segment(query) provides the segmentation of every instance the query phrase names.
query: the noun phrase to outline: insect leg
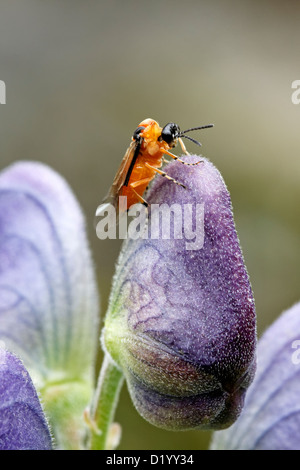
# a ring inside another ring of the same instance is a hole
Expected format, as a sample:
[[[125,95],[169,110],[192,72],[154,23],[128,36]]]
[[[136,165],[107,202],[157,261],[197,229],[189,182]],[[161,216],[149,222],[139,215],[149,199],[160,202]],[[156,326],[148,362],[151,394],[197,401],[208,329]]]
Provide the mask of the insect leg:
[[[146,178],[130,183],[129,185],[131,189],[134,193],[139,201],[141,203],[146,207],[148,207],[148,203],[147,202],[135,189],[137,187],[146,183],[150,182],[152,178]]]
[[[203,163],[202,159],[197,162],[193,163],[188,163],[182,160],[178,157],[170,152],[166,150],[164,150],[164,153],[170,156],[175,160],[177,160],[183,164],[190,166],[194,166],[200,164],[198,163]]]
[[[145,225],[143,230],[143,234],[146,234],[148,229],[148,223],[149,211],[148,207],[149,205],[147,201],[139,194],[138,193],[134,188],[139,186],[140,185],[149,183],[152,179],[153,178],[146,178],[130,183],[130,185],[129,185],[131,189],[134,193],[139,201],[145,206],[146,210],[146,214]]]
[[[185,189],[186,189],[186,186],[176,180],[170,176],[165,172],[155,167],[154,167],[147,163],[145,163],[145,166],[150,169],[156,172],[162,176],[167,178],[169,180],[173,182],[178,185],[179,185]]]
[[[181,138],[178,138],[179,143],[184,154],[185,153],[186,155],[190,155],[185,146]]]
[[[162,164],[166,163],[166,164],[170,163],[170,160],[165,159],[163,155],[162,157]]]

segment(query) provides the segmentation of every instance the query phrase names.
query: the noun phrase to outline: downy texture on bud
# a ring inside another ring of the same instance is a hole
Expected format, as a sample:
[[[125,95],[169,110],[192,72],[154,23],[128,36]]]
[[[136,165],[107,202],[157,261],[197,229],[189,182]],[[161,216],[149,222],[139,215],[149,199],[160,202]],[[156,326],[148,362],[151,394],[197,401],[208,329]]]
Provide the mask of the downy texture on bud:
[[[300,302],[283,313],[271,326],[270,326],[259,340],[257,350],[257,372],[254,380],[248,392],[242,414],[235,424],[228,430],[215,433],[212,444],[212,449],[229,450],[300,450],[300,408],[299,404],[300,388]]]
[[[164,204],[175,210],[175,218],[171,220],[170,239],[162,239],[159,234],[166,238],[164,229],[160,229],[155,205],[150,207],[148,235],[136,240],[128,239],[125,243],[119,258],[103,334],[103,346],[117,364],[124,372],[133,402],[139,412],[146,420],[159,427],[170,430],[203,429],[222,429],[232,424],[241,412],[246,390],[252,380],[255,370],[256,329],[254,300],[234,224],[230,196],[219,172],[207,159],[196,166],[187,166],[175,161],[166,167],[166,173],[185,185],[186,189],[158,176],[146,198],[149,204]],[[200,157],[190,156],[185,158],[187,162],[195,162]],[[165,209],[161,223],[165,222],[170,214]],[[175,224],[177,236],[171,236]],[[178,218],[182,215],[182,228]]]
[[[0,395],[1,399],[0,406],[0,450],[51,450],[52,446],[51,437],[47,423],[36,392],[30,377],[27,371],[20,360],[11,353],[0,347]]]
[[[87,241],[84,216],[78,203],[66,181],[57,173],[49,167],[37,162],[18,162],[2,171],[0,177],[0,339],[23,360],[27,368],[34,370],[36,377],[42,381],[49,380],[49,374],[68,375],[73,378],[84,377],[91,374],[97,342],[98,300],[93,268]]]
[[[58,447],[77,447],[80,440],[78,429],[83,424],[82,413],[90,399],[94,383],[94,364],[97,345],[98,297],[93,265],[87,240],[84,216],[75,196],[64,178],[46,165],[36,162],[17,162],[0,172],[0,341],[4,342],[7,349],[20,357],[41,394]]]

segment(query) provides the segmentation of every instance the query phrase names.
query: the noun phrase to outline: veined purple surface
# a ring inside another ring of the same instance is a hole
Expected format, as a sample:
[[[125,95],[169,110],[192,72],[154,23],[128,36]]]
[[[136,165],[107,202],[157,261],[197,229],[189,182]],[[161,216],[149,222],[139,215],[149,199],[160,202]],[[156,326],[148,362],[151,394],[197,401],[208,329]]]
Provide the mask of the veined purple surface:
[[[300,389],[300,302],[284,313],[270,326],[259,340],[257,350],[258,363],[256,376],[247,394],[244,409],[240,417],[233,427],[225,431],[215,433],[212,445],[212,449],[245,450],[300,450],[300,407],[299,403]]]
[[[61,371],[72,378],[81,377],[91,374],[97,341],[98,299],[92,264],[85,231],[85,221],[78,203],[66,181],[52,169],[38,162],[18,162],[1,172],[0,177],[0,339],[25,362],[26,367],[43,377],[47,377],[50,371]]]
[[[254,375],[255,363],[256,329],[254,300],[234,224],[230,196],[219,171],[207,160],[203,158],[203,163],[196,166],[185,166],[178,162],[172,163],[166,169],[168,174],[185,185],[186,190],[162,178],[156,179],[147,197],[148,203],[180,204],[182,208],[187,204],[204,204],[204,243],[202,248],[188,251],[185,239],[158,240],[151,238],[126,241],[118,262],[105,328],[104,343],[113,358],[124,370],[133,401],[139,412],[152,423],[167,429],[218,428],[230,426],[242,409],[245,392]],[[197,156],[186,157],[187,163],[199,160]],[[156,232],[159,228],[151,226],[154,220],[150,213],[149,226]],[[194,210],[193,227],[197,227]]]
[[[29,375],[22,363],[17,357],[0,347],[0,395],[1,399],[0,406],[0,450],[52,450],[52,441],[48,426],[36,392]]]

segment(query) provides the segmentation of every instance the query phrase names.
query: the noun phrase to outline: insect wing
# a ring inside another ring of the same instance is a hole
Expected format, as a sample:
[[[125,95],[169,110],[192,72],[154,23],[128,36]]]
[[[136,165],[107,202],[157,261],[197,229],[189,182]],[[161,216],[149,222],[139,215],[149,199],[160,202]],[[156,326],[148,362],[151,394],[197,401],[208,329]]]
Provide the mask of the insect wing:
[[[106,200],[116,204],[118,199],[119,194],[124,184],[126,179],[133,159],[136,151],[139,145],[137,141],[132,141],[125,154],[118,170],[114,179]]]
[[[111,187],[107,195],[102,202],[98,207],[96,213],[96,217],[99,217],[108,207],[111,203],[118,210],[118,200],[120,192],[123,186],[127,176],[134,156],[137,149],[139,145],[137,141],[132,141],[125,154],[123,158],[119,168],[116,174]]]

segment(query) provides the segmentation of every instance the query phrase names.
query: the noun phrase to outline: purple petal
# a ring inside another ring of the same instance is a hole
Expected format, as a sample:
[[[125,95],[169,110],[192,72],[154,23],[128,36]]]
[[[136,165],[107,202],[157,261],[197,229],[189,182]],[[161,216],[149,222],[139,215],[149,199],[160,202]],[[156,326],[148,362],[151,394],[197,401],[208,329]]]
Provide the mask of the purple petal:
[[[213,448],[224,449],[280,450],[300,450],[300,406],[299,402],[300,390],[300,302],[280,316],[267,330],[259,341],[257,351],[258,360],[257,373],[254,381],[249,390],[242,415],[233,427],[226,431],[214,434]]]
[[[51,450],[52,444],[50,432],[36,392],[29,375],[22,363],[17,357],[0,347],[0,450]]]
[[[104,345],[115,361],[123,368],[134,404],[142,415],[153,424],[168,429],[214,428],[219,429],[229,426],[236,418],[242,409],[245,392],[254,374],[255,360],[256,330],[254,300],[234,224],[230,196],[221,176],[215,167],[205,159],[201,165],[189,167],[177,162],[168,165],[166,170],[169,175],[184,184],[187,190],[164,179],[157,177],[147,198],[149,203],[179,204],[183,214],[187,204],[193,204],[193,226],[199,236],[198,243],[196,235],[194,250],[186,238],[165,240],[152,238],[127,241],[119,258],[104,335]],[[158,222],[152,209],[149,224],[154,234],[159,234]],[[204,227],[201,226],[201,209],[196,219],[196,204],[204,207]],[[191,156],[186,160],[191,162],[200,158]],[[201,240],[201,228],[204,236]]]
[[[20,162],[11,166],[0,174],[0,339],[5,341],[7,347],[24,360],[26,367],[43,377],[49,377],[49,371],[66,371],[70,378],[81,377],[91,374],[97,340],[98,299],[92,263],[86,237],[84,217],[75,197],[64,179],[48,167],[36,162]]]

